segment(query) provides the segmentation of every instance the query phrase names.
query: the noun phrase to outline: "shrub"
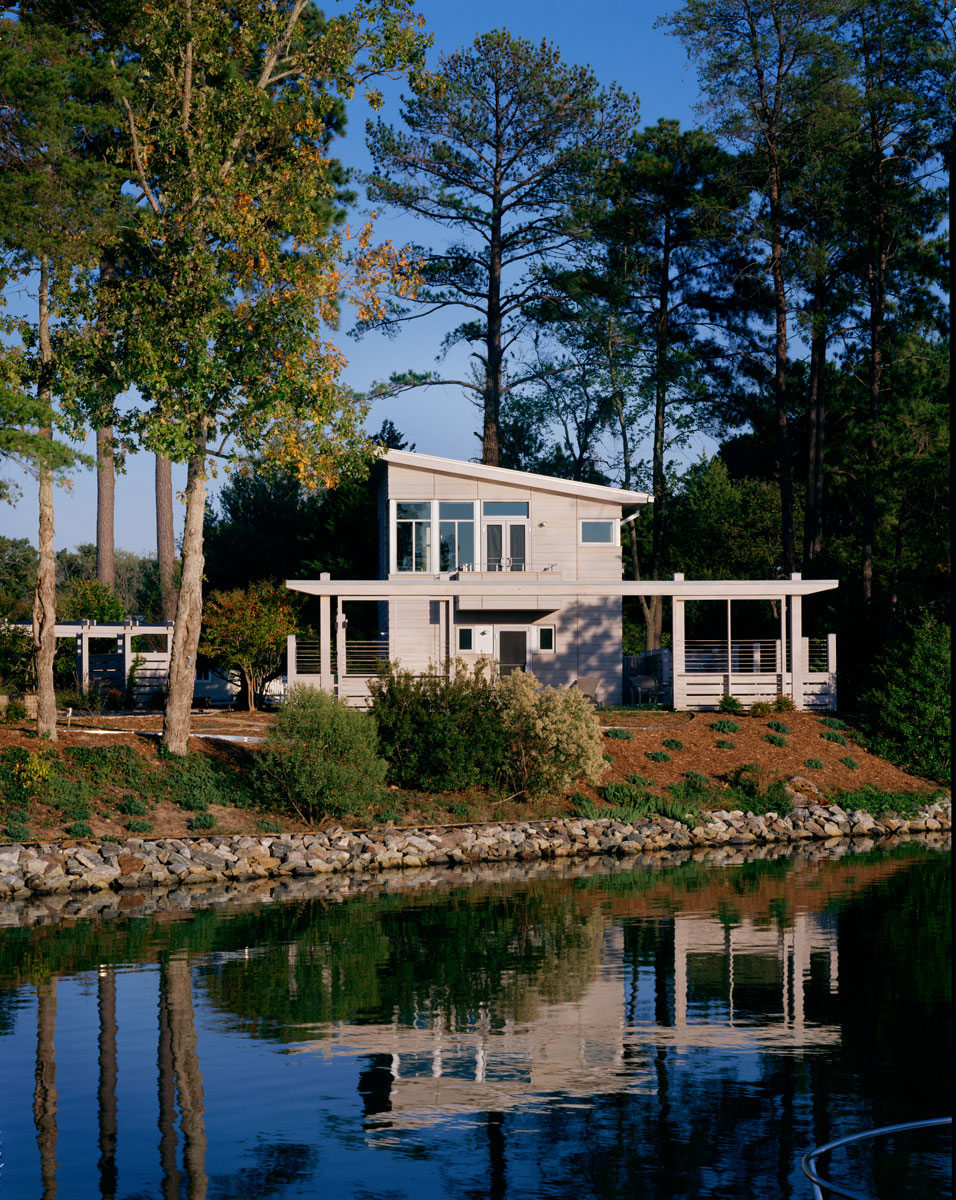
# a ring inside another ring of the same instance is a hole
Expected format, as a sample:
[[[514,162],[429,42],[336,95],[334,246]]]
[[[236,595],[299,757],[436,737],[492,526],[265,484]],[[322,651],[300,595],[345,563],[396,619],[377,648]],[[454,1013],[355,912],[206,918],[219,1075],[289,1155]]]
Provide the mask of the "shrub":
[[[194,812],[205,812],[211,804],[229,803],[223,791],[220,774],[209,760],[202,755],[193,753],[178,757],[170,756],[167,761],[167,783],[171,792],[171,797],[181,808]]]
[[[604,762],[609,763],[613,762],[613,756],[607,753],[603,753],[602,758]]]
[[[27,842],[30,838],[30,828],[25,824],[17,821],[9,820],[5,826],[3,831],[5,836],[14,842]]]
[[[784,783],[775,769],[769,769],[756,763],[746,763],[730,772],[730,794],[722,793],[723,806],[728,808],[734,805],[758,814],[769,812],[786,813],[793,807],[786,793]]]
[[[597,715],[585,696],[576,689],[541,687],[532,673],[516,672],[499,682],[495,694],[507,746],[505,772],[510,789],[532,796],[566,788],[580,776],[593,783],[598,781],[606,768],[603,762],[601,732]]]
[[[91,826],[85,821],[80,820],[72,823],[66,827],[65,832],[70,836],[76,838],[89,838],[93,836],[93,831]]]
[[[829,729],[838,730],[846,730],[848,727],[846,722],[838,718],[832,717],[825,717],[821,719],[821,723]]]
[[[716,748],[725,749],[735,749],[735,743],[725,739],[717,739],[715,743]]]
[[[134,817],[129,820],[127,824],[127,829],[130,833],[137,834],[147,834],[153,831],[153,824],[147,820],[140,819]]]
[[[604,736],[611,739],[624,740],[632,740],[633,736],[632,732],[628,730],[620,728],[604,729]]]
[[[26,705],[20,700],[12,697],[8,702],[5,712],[4,717],[6,724],[15,724],[25,720],[27,716],[27,712]]]
[[[657,751],[645,751],[645,755],[649,760],[657,762],[666,762],[671,761],[671,757],[665,750],[659,750]]]
[[[707,776],[694,770],[689,770],[684,773],[684,777],[689,784],[699,788],[710,787],[710,781]]]
[[[783,695],[778,695],[775,699],[773,705],[774,711],[780,713],[796,711],[796,707],[795,703],[791,697]]]
[[[950,660],[951,634],[948,626],[927,617],[897,646],[888,652],[876,686],[861,697],[865,729],[872,737],[871,748],[876,752],[929,778],[942,781],[949,780],[951,765]]]
[[[663,741],[663,745],[666,749],[676,751],[684,749],[683,742],[675,738],[668,738]]]
[[[361,811],[380,800],[388,764],[379,756],[375,719],[320,691],[301,687],[291,688],[267,736],[265,747],[255,756],[254,779],[265,805],[278,810],[291,810],[308,823],[324,815]]]
[[[859,769],[859,765],[852,756],[845,756],[839,760],[841,764],[851,770],[855,770]]]
[[[739,732],[741,728],[739,724],[730,719],[719,719],[710,723],[709,728],[718,733],[734,733]]]
[[[830,797],[832,803],[839,804],[847,813],[859,809],[865,811],[876,817],[892,813],[905,818],[915,817],[918,813],[919,807],[933,798],[931,793],[893,792],[884,790],[870,783],[858,790],[840,790]]]
[[[628,783],[632,784],[637,787],[649,788],[654,786],[654,781],[637,773],[632,773],[626,777]]]
[[[751,717],[760,718],[769,716],[773,710],[771,704],[761,701],[757,701],[751,704],[749,712]]]
[[[807,769],[814,770],[820,770],[824,769],[824,763],[818,758],[810,758],[805,760],[804,765]]]
[[[845,747],[848,745],[847,739],[841,733],[830,730],[825,730],[820,736],[825,740],[839,745]]]
[[[34,685],[35,679],[32,640],[31,636],[18,627],[8,626],[0,626],[0,691],[18,693],[26,692]],[[8,714],[7,721],[12,719]]]
[[[141,817],[146,816],[146,804],[141,798],[127,798],[117,803],[116,808],[122,814],[130,816]]]
[[[216,819],[214,815],[208,812],[199,812],[189,820],[188,824],[189,830],[212,830],[216,825]]]
[[[778,748],[786,747],[788,744],[786,738],[776,733],[768,733],[763,736],[764,741]]]
[[[277,834],[281,833],[281,825],[278,820],[271,818],[264,818],[258,822],[259,831],[264,834]]]
[[[28,751],[19,747],[9,747],[0,752],[0,802],[19,804],[27,802],[45,788],[53,772],[52,751],[48,750]]]
[[[777,720],[770,720],[767,724],[768,729],[779,734],[789,734],[791,731],[789,726],[784,722]]]
[[[724,694],[721,698],[717,707],[720,712],[736,715],[742,714],[744,710],[741,701],[729,694]]]
[[[508,748],[501,724],[494,685],[481,663],[472,670],[456,659],[447,675],[439,672],[419,678],[390,664],[382,669],[378,678],[371,682],[371,712],[376,723],[382,756],[387,760],[390,780],[403,788],[436,791],[498,784]]]

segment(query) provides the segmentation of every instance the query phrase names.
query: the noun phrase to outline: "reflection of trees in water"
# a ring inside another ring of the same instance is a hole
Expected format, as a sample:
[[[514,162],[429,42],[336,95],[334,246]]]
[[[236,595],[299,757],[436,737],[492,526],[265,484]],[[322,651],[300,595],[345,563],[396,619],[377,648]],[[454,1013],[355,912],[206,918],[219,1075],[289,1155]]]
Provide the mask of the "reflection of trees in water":
[[[57,1194],[56,1157],[58,1135],[57,1118],[58,1099],[56,1081],[55,1034],[57,1010],[57,980],[51,976],[37,983],[37,1038],[34,1099],[34,1115],[37,1143],[40,1155],[41,1177],[43,1189],[42,1200],[54,1200]]]
[[[500,888],[480,898],[456,894],[436,897],[426,904],[401,897],[363,897],[331,910],[316,903],[306,929],[299,920],[292,955],[287,944],[257,949],[256,954],[202,965],[199,978],[212,1005],[239,1018],[243,1029],[261,1036],[296,1038],[300,1034],[288,1026],[348,1020],[355,1023],[387,1021],[411,1022],[424,1011],[451,1029],[466,1028],[476,1013],[493,1007],[496,1021],[533,1019],[541,1004],[577,999],[595,977],[599,962],[603,920],[595,901],[549,885]]]
[[[117,1081],[118,1073],[117,1050],[116,988],[113,969],[103,967],[98,974],[98,1007],[99,1025],[98,1048],[99,1064],[98,1107],[100,1192],[103,1198],[112,1198],[117,1189],[116,1151],[117,1131]]]

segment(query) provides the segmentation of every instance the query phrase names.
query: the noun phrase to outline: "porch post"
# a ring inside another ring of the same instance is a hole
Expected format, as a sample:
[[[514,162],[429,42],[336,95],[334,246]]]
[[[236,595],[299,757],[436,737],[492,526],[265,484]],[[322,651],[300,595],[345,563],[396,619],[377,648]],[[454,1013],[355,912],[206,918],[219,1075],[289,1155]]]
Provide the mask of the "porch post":
[[[333,686],[331,667],[331,598],[325,594],[319,597],[320,621],[320,689],[331,693]],[[329,572],[321,572],[319,580],[330,580]]]
[[[89,650],[88,646],[90,621],[83,621],[80,631],[77,635],[77,672],[80,689],[84,694],[88,691],[90,679],[89,674]]]
[[[343,598],[338,595],[337,600],[336,631],[336,684],[335,695],[342,696],[344,692],[344,680],[346,673],[346,620],[343,608]]]
[[[792,697],[798,710],[805,710],[803,654],[802,619],[802,596],[795,594],[790,597],[790,621],[791,675]],[[790,576],[793,581],[801,580],[801,574],[796,572]]]
[[[779,694],[787,695],[787,596],[783,595],[780,599],[780,639],[779,643],[780,651],[779,674]]]
[[[296,685],[297,662],[296,651],[296,635],[288,635],[286,652],[287,666],[286,676],[287,682],[287,691]]]
[[[827,634],[827,667],[829,678],[828,682],[829,688],[829,706],[832,712],[837,710],[837,660],[836,633]]]
[[[727,603],[726,628],[727,632],[727,686],[726,690],[728,695],[732,695],[732,673],[733,669],[732,660],[732,636],[731,613],[731,600],[728,596]]]
[[[684,601],[677,598],[676,594],[671,596],[672,602],[672,640],[673,662],[673,708],[678,709],[686,708]],[[683,573],[674,573],[674,583],[684,582]]]

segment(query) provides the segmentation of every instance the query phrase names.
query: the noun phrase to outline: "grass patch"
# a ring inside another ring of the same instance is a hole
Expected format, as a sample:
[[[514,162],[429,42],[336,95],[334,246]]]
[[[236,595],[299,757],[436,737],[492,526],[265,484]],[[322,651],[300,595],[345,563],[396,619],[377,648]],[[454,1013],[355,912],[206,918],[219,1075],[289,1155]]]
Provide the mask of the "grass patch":
[[[928,792],[900,792],[888,791],[872,785],[864,785],[861,789],[844,790],[831,794],[831,802],[837,804],[847,812],[859,809],[867,812],[876,817],[893,814],[904,818],[917,817],[920,806],[929,803],[936,794]]]
[[[851,770],[859,770],[859,765],[853,757],[848,755],[840,759],[839,762]]]
[[[147,834],[153,831],[153,824],[149,821],[134,817],[127,822],[127,830],[132,834]]]

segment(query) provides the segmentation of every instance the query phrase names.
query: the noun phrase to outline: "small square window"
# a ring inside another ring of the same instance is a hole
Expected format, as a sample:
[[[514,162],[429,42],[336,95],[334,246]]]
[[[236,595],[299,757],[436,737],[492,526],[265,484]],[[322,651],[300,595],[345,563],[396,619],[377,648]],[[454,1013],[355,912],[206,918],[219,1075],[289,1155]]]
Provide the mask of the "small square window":
[[[582,520],[581,525],[581,542],[585,544],[606,544],[611,545],[615,544],[615,522],[611,520]]]
[[[538,651],[553,652],[555,648],[555,626],[538,626]]]
[[[473,650],[473,629],[470,627],[458,627],[457,635],[458,651],[469,652]]]

